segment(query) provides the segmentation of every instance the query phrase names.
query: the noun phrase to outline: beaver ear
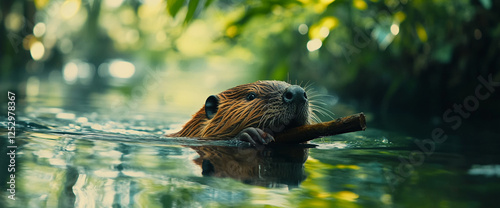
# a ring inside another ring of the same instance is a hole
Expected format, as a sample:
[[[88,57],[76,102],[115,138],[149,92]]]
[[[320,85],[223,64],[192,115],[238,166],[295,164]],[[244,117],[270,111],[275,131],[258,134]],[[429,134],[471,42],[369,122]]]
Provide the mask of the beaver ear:
[[[213,118],[216,113],[217,113],[218,109],[219,100],[217,96],[213,95],[212,95],[208,97],[205,104],[205,110],[207,118],[209,119]]]

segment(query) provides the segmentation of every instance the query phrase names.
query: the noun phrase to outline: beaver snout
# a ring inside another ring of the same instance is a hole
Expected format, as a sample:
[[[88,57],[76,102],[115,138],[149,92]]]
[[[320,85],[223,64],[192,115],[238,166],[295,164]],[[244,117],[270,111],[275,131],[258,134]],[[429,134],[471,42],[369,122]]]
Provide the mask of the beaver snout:
[[[307,96],[305,90],[301,87],[297,85],[293,85],[286,88],[284,94],[283,92],[282,98],[284,103],[303,103],[307,101]]]

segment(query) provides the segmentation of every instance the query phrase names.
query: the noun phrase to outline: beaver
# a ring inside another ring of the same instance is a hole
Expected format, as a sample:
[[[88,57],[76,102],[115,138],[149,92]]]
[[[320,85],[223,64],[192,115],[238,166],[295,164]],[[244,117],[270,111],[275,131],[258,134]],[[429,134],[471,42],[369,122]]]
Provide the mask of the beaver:
[[[252,83],[240,85],[229,89],[216,95],[212,95],[207,98],[205,104],[183,127],[179,132],[168,135],[170,137],[198,137],[204,139],[234,139],[250,143],[255,146],[266,144],[274,140],[273,135],[287,129],[312,123],[314,114],[310,108],[306,91],[301,87],[297,85],[292,85],[286,82],[272,80],[274,81],[257,81]]]

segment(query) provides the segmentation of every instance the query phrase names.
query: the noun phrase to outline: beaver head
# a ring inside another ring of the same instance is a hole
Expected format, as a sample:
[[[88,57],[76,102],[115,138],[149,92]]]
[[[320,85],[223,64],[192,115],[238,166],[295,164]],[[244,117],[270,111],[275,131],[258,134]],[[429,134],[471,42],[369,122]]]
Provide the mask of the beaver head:
[[[308,97],[304,89],[297,85],[292,85],[282,81],[258,81],[256,82],[237,86],[227,90],[217,95],[212,95],[207,98],[204,106],[194,115],[192,119],[185,124],[182,130],[168,136],[183,137],[218,138],[223,139],[232,138],[245,128],[252,127],[261,129],[269,133],[276,133],[286,129],[311,123],[311,111],[309,107]]]

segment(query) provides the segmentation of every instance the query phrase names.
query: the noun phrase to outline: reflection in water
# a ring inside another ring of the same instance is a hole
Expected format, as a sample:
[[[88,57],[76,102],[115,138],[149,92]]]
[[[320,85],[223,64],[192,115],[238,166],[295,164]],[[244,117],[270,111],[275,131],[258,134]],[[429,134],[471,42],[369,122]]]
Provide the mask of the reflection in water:
[[[298,145],[294,146],[257,148],[250,147],[246,148],[242,147],[212,146],[203,146],[191,147],[201,156],[193,161],[202,168],[202,176],[228,177],[236,179],[248,184],[257,185],[267,187],[279,187],[286,185],[289,187],[297,187],[306,177],[304,173],[304,163],[307,159],[309,150],[307,146],[300,146]]]

